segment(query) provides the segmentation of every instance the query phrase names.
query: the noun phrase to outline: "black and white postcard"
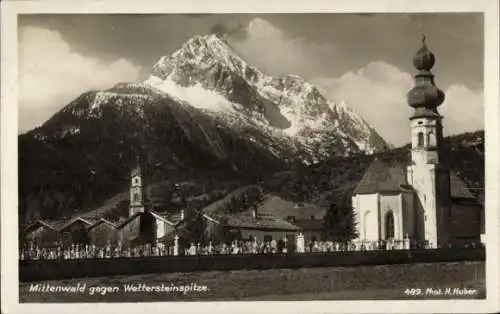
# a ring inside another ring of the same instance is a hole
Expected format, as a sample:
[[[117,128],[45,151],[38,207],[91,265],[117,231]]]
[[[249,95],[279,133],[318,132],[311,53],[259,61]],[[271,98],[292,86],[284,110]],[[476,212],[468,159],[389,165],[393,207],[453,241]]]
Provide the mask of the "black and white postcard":
[[[466,1],[210,1],[8,1],[2,3],[1,203],[2,257],[2,311],[6,313],[138,312],[187,313],[203,311],[237,313],[283,312],[288,313],[498,312],[500,306],[498,299],[499,215],[498,207],[499,154],[499,4],[496,0]]]

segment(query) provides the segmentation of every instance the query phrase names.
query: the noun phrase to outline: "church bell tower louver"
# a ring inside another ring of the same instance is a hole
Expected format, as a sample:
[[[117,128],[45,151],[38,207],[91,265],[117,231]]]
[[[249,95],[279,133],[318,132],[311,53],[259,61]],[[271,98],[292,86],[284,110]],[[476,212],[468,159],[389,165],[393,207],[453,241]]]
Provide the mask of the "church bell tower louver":
[[[425,35],[422,40],[422,47],[418,50],[413,59],[413,64],[418,71],[415,77],[415,85],[409,92],[407,96],[408,104],[415,110],[410,118],[411,140],[411,164],[408,168],[408,181],[415,188],[417,205],[421,208],[418,222],[420,226],[416,228],[421,232],[419,236],[421,240],[426,240],[431,248],[448,247],[448,228],[450,213],[450,173],[447,166],[446,157],[443,147],[443,132],[442,117],[436,109],[444,102],[445,96],[444,92],[436,86],[431,70],[436,60],[434,54],[427,48]]]

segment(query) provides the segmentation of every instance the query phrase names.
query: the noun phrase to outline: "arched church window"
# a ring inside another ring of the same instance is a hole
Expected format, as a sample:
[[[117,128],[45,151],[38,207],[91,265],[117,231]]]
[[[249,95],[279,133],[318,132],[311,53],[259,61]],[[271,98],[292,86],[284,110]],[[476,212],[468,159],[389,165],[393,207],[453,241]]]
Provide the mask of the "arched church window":
[[[394,238],[394,216],[391,210],[385,215],[385,239],[389,239]]]
[[[424,136],[423,132],[419,132],[418,135],[418,147],[420,147],[424,146]]]
[[[135,202],[139,201],[139,194],[138,193],[134,193],[133,196],[133,201]]]

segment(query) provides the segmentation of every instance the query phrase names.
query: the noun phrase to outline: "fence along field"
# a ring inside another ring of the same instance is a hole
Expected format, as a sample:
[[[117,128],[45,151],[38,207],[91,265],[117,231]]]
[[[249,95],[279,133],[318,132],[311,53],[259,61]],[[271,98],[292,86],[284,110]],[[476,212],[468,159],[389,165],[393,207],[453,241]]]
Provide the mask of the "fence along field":
[[[163,256],[156,256],[74,259],[34,260],[20,260],[19,271],[20,281],[56,280],[60,279],[90,277],[160,273],[233,270],[256,269],[289,268],[345,266],[375,265],[417,263],[472,261],[485,261],[485,248],[466,248],[460,249],[454,248],[452,249],[398,250],[378,251],[357,251],[323,252],[256,254],[222,255]]]

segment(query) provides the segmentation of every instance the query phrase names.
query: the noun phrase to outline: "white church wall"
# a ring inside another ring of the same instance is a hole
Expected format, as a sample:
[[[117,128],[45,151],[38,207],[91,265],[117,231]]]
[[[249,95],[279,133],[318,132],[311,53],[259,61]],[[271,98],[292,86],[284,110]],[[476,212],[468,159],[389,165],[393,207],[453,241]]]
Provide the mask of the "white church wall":
[[[360,239],[367,240],[373,240],[375,241],[379,239],[379,197],[378,193],[376,194],[363,194],[357,195],[357,210],[359,214],[359,222],[358,226],[359,234]]]
[[[435,165],[431,164],[419,163],[412,167],[413,169],[413,187],[417,192],[418,200],[421,204],[424,210],[423,214],[423,231],[425,240],[428,240],[431,247],[438,247],[438,233],[436,211],[437,205],[436,200]]]
[[[381,238],[385,240],[386,230],[386,214],[392,211],[394,219],[394,238],[399,239],[403,239],[402,228],[403,221],[402,218],[402,203],[401,198],[399,193],[397,194],[380,194],[380,212],[381,222],[380,226]]]

